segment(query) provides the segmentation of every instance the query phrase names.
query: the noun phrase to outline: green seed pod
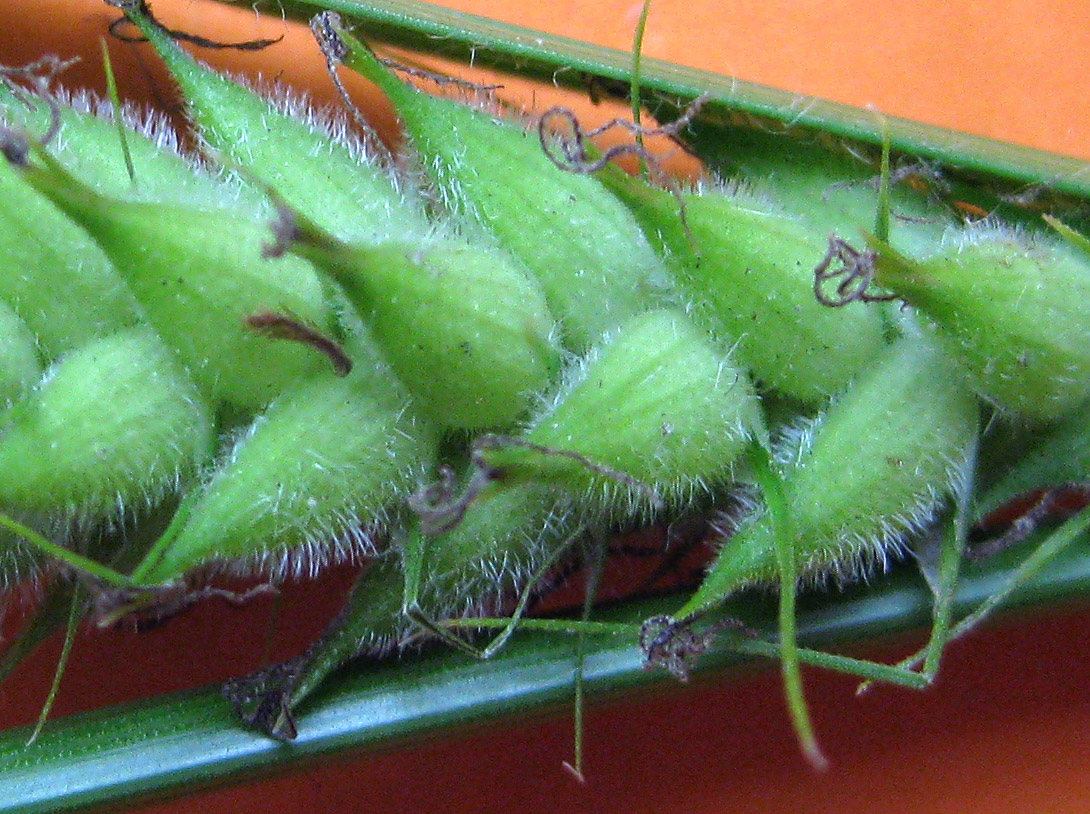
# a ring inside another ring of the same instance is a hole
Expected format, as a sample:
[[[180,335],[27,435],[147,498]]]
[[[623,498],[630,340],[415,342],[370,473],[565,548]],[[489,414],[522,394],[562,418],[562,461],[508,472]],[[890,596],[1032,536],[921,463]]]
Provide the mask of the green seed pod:
[[[120,270],[156,329],[184,362],[203,392],[214,402],[223,401],[245,410],[264,405],[294,379],[325,369],[325,361],[310,349],[296,342],[275,342],[249,328],[247,318],[259,313],[278,312],[323,331],[331,330],[331,317],[320,280],[309,265],[292,257],[274,262],[261,258],[268,233],[266,225],[225,213],[172,205],[121,201],[95,194],[43,155],[44,167],[32,163],[23,169],[24,177],[90,233]]]
[[[584,532],[568,502],[540,483],[524,483],[513,486],[493,485],[480,493],[458,526],[443,535],[422,540],[415,530],[405,548],[424,552],[419,567],[418,593],[412,597],[405,596],[406,566],[395,556],[383,557],[361,576],[341,613],[320,640],[297,659],[229,683],[223,690],[244,722],[284,741],[295,737],[293,711],[338,667],[360,654],[384,654],[405,641],[418,627],[406,613],[406,599],[412,601],[415,609],[434,619],[486,612],[525,583],[532,573]]]
[[[525,483],[505,488],[489,488],[478,495],[459,525],[445,534],[425,540],[409,540],[408,547],[425,546],[416,605],[433,618],[446,618],[493,609],[497,601],[520,587],[537,567],[566,545],[581,531],[570,509],[542,484]],[[396,555],[381,558],[360,577],[342,613],[320,640],[300,657],[251,676],[229,682],[223,691],[244,721],[279,739],[295,738],[293,712],[335,669],[361,653],[384,654],[403,642],[417,625],[405,615],[405,568]]]
[[[568,545],[586,529],[570,496],[542,481],[505,482],[497,481],[488,484],[474,496],[456,525],[440,534],[424,536],[419,529],[411,530],[409,539],[400,547],[406,552],[422,551],[415,597],[410,597],[420,609],[434,619],[493,609],[501,599],[524,585],[538,567]],[[387,626],[370,631],[365,645],[372,648],[395,638],[395,633],[411,630],[413,624],[400,613]]]
[[[338,237],[372,244],[384,241],[392,234],[408,240],[431,231],[419,206],[407,196],[391,172],[365,150],[361,143],[349,139],[344,122],[324,121],[301,100],[285,97],[269,101],[191,59],[147,13],[143,3],[136,0],[109,0],[123,11],[159,53],[184,95],[188,113],[213,155],[245,169],[247,174],[276,189],[290,206]]]
[[[416,506],[428,530],[445,530],[423,541],[418,530],[404,548],[422,552],[417,603],[435,617],[480,609],[525,581],[535,568],[591,525],[649,510],[648,495],[677,505],[691,498],[693,491],[728,478],[732,460],[749,439],[762,433],[758,403],[744,374],[733,369],[680,314],[654,312],[635,317],[574,370],[551,406],[519,438],[486,437],[475,448],[476,475],[471,475],[468,495],[451,506]],[[368,646],[382,646],[406,627],[399,614],[381,618],[368,600],[358,601],[355,635]],[[381,567],[364,577],[356,593],[375,593],[375,604],[385,608],[388,589],[371,591],[367,585],[401,580]]]
[[[0,209],[0,253],[5,265],[0,277],[0,298],[14,310],[34,335],[44,360],[48,362],[95,339],[141,322],[140,306],[115,271],[107,257],[89,236],[48,200],[27,184],[7,162],[0,160],[0,197],[5,203]]]
[[[525,478],[554,484],[601,510],[623,516],[637,514],[662,501],[673,506],[684,505],[698,491],[729,478],[733,461],[751,440],[763,437],[763,423],[757,398],[745,372],[732,366],[683,315],[668,311],[657,311],[634,317],[570,371],[557,396],[516,443],[501,443],[482,450],[482,459],[508,482]]]
[[[442,425],[466,430],[508,426],[527,415],[534,395],[546,388],[559,366],[559,353],[553,339],[555,327],[540,289],[518,264],[500,250],[457,243],[410,244],[400,243],[373,247],[344,245],[312,226],[296,220],[294,232],[299,239],[287,247],[329,273],[343,288],[369,326],[372,337],[415,398],[418,409]]]
[[[749,442],[764,435],[759,405],[745,374],[733,368],[682,315],[664,310],[635,316],[572,369],[554,399],[519,437],[481,437],[474,446],[474,461],[479,473],[471,479],[466,498],[454,505],[461,511],[454,526],[428,544],[420,586],[429,606],[449,594],[468,604],[525,578],[531,566],[585,525],[629,519],[666,504],[675,510],[692,499],[694,493],[729,479],[733,461]],[[443,528],[442,518],[422,510],[423,526]]]
[[[0,407],[10,404],[28,389],[41,376],[41,367],[34,338],[25,324],[11,308],[0,301]]]
[[[132,576],[137,583],[147,585],[165,584],[198,567],[238,560],[228,570],[239,572],[313,573],[324,563],[373,552],[371,535],[381,526],[391,508],[411,490],[433,455],[434,433],[411,415],[396,383],[359,364],[348,377],[321,377],[296,384],[276,399],[231,448],[215,472]]]
[[[814,426],[805,428],[780,449],[787,507],[795,526],[794,546],[798,572],[803,579],[850,578],[885,558],[906,536],[928,524],[946,495],[963,487],[958,481],[977,431],[978,406],[942,352],[919,339],[904,339],[895,344],[838,399]],[[746,585],[775,583],[778,571],[770,514],[760,513],[725,543],[701,587],[674,617],[680,620],[712,607]]]
[[[560,323],[567,348],[583,352],[604,332],[614,329],[632,315],[664,303],[671,295],[669,274],[626,209],[593,178],[560,171],[543,152],[536,131],[452,100],[431,97],[401,82],[362,45],[339,28],[339,21],[321,28],[326,46],[341,50],[346,65],[377,84],[393,102],[414,147],[437,184],[449,209],[467,212],[495,234],[501,245],[522,261],[540,281],[554,315]]]
[[[212,422],[197,390],[159,338],[149,328],[136,328],[96,341],[63,357],[48,370],[36,389],[0,416],[0,504],[4,511],[82,524],[107,519],[152,505],[202,465],[212,451]]]
[[[70,95],[62,92],[48,101],[35,94],[15,90],[0,79],[0,118],[34,136],[49,133],[55,115],[59,126],[50,143],[58,162],[89,187],[103,195],[134,200],[151,200],[217,207],[236,205],[247,195],[237,183],[227,183],[222,177],[208,173],[191,158],[181,153],[177,135],[164,116],[125,105],[120,110],[125,133],[125,143],[134,173],[130,178],[112,104],[82,90]],[[258,209],[266,205],[255,194],[248,206]]]
[[[422,568],[419,600],[420,606],[437,618],[494,607],[496,602],[524,584],[538,564],[549,557],[556,547],[565,545],[580,528],[568,499],[541,483],[527,483],[511,486],[504,485],[486,489],[476,497],[457,527],[429,540]]]
[[[441,506],[434,516],[418,503],[424,525],[445,525],[445,532],[426,538],[416,529],[405,544],[408,572],[415,572],[415,595],[405,597],[427,616],[442,618],[483,611],[520,586],[545,562],[550,561],[592,524],[646,510],[651,488],[676,504],[701,485],[723,480],[729,473],[730,462],[750,436],[761,433],[758,403],[744,375],[732,369],[680,315],[655,311],[635,318],[572,372],[553,405],[520,438],[481,440],[475,449],[477,470],[466,497],[454,504],[454,523],[449,523],[451,506]],[[246,721],[281,739],[295,737],[291,713],[335,667],[362,651],[383,652],[414,628],[404,611],[405,572],[385,558],[360,579],[342,616],[322,641],[300,659],[231,684],[226,693]]]
[[[770,211],[767,204],[741,194],[712,189],[683,195],[685,222],[681,221],[679,200],[667,191],[655,189],[613,167],[598,175],[627,204],[654,245],[667,258],[684,294],[695,304],[694,318],[728,341],[736,341],[736,356],[763,384],[803,402],[821,401],[842,389],[877,354],[884,343],[882,314],[861,304],[835,311],[822,305],[814,296],[813,264],[826,250],[828,240],[811,226],[785,214]]]
[[[42,372],[35,340],[23,321],[5,304],[0,301],[0,410],[6,408],[26,394],[32,385],[38,381]],[[4,591],[13,586],[32,578],[36,573],[40,556],[15,536],[5,530],[0,532],[0,591]]]
[[[268,185],[293,209],[322,228],[357,243],[354,262],[333,262],[337,268],[354,267],[357,271],[337,273],[367,317],[374,335],[388,351],[389,360],[417,396],[419,407],[445,425],[468,429],[508,425],[525,413],[531,396],[546,385],[558,362],[549,335],[554,328],[540,293],[526,275],[497,251],[477,250],[457,241],[427,249],[377,248],[368,259],[362,246],[384,242],[395,233],[399,242],[414,243],[431,230],[420,211],[406,199],[391,176],[344,139],[343,127],[337,138],[306,117],[305,105],[286,101],[280,108],[194,62],[137,5],[122,7],[156,47],[185,94],[190,113],[210,145]],[[329,253],[310,253],[313,259],[330,261]],[[428,327],[408,332],[404,326],[416,322]],[[315,159],[321,157],[321,173],[314,173]]]
[[[566,547],[591,524],[648,512],[650,496],[679,505],[698,489],[729,477],[731,462],[749,439],[762,433],[758,403],[744,374],[733,369],[680,314],[654,311],[634,318],[574,370],[553,403],[520,438],[482,438],[475,447],[477,474],[470,477],[468,496],[451,507],[440,506],[435,516],[419,505],[424,525],[446,529],[425,539],[417,529],[405,546],[407,552],[422,552],[415,603],[433,619],[482,610],[524,583],[535,569]],[[312,654],[283,694],[288,710],[303,699],[331,669],[363,648],[380,651],[412,628],[403,615],[399,592],[405,576],[385,562],[366,574],[357,586],[342,628],[330,634],[332,644]],[[250,682],[237,682],[236,690],[250,692]]]
[[[1043,238],[1037,239],[990,227],[968,231],[952,246],[925,261],[913,261],[876,242],[878,254],[875,281],[909,302],[930,320],[933,333],[970,379],[972,385],[983,398],[1026,418],[1041,421],[1057,419],[1090,397],[1090,262],[1082,250]]]
[[[321,642],[298,660],[231,684],[226,693],[245,720],[278,738],[294,738],[291,712],[333,669],[361,651],[383,652],[414,628],[405,614],[404,600],[434,619],[490,609],[587,530],[587,525],[646,508],[649,486],[675,502],[685,499],[703,482],[720,481],[729,473],[730,462],[749,436],[760,432],[758,403],[743,374],[733,371],[682,316],[658,311],[635,318],[579,366],[552,406],[519,438],[479,440],[468,495],[453,506],[455,522],[450,524],[451,506],[440,506],[434,516],[418,503],[424,526],[445,526],[446,531],[426,538],[416,529],[404,545],[409,572],[415,572],[415,594],[403,598],[406,573],[385,558],[360,579],[342,616]]]
[[[715,139],[701,138],[699,126],[683,135],[697,134],[698,154],[728,182],[750,184],[810,225],[817,235],[837,233],[850,238],[862,229],[873,230],[880,203],[880,161],[878,152],[857,143],[842,141],[806,127],[770,131],[767,123],[757,122],[751,127],[733,127],[729,139],[714,129]],[[897,218],[895,228],[896,244],[911,253],[929,252],[954,223],[950,210],[938,201],[934,192],[946,184],[934,168],[919,162],[914,165],[899,164],[890,176],[889,205]]]

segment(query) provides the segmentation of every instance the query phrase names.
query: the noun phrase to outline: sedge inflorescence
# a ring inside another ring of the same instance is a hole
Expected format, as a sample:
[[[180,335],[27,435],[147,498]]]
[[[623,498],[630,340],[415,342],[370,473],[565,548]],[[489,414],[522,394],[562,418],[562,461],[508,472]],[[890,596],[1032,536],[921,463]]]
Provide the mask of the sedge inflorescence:
[[[386,161],[294,99],[271,99],[194,61],[140,0],[110,0],[158,51],[180,88],[203,155],[184,156],[163,124],[127,121],[125,163],[109,106],[52,94],[40,72],[9,71],[0,80],[1,163],[0,294],[0,511],[5,517],[1,584],[81,582],[96,596],[89,610],[100,622],[160,615],[210,591],[218,574],[258,575],[270,582],[311,575],[334,561],[373,559],[323,657],[233,683],[227,692],[245,718],[280,738],[294,734],[293,709],[337,663],[362,650],[387,650],[425,631],[472,650],[442,624],[451,617],[487,612],[553,566],[579,541],[601,539],[610,529],[675,519],[702,507],[718,549],[702,585],[643,641],[650,659],[666,651],[675,674],[706,644],[690,624],[746,586],[856,578],[883,565],[970,489],[983,409],[1001,421],[1052,428],[1043,443],[1075,434],[1090,391],[1090,266],[1085,241],[1067,229],[964,225],[937,199],[905,189],[882,192],[907,212],[890,234],[864,235],[869,214],[889,202],[859,178],[825,178],[848,204],[815,216],[822,203],[775,185],[662,187],[592,159],[572,115],[559,116],[574,132],[553,133],[462,101],[429,95],[406,83],[326,14],[313,25],[326,55],[374,81],[393,101],[407,136],[406,161]],[[1007,492],[1084,480],[1085,462],[1051,473],[1043,456],[1007,477]],[[122,539],[142,527],[162,528],[141,550],[113,560]],[[743,514],[715,516],[716,507],[741,503]],[[827,237],[830,224],[856,243]]]

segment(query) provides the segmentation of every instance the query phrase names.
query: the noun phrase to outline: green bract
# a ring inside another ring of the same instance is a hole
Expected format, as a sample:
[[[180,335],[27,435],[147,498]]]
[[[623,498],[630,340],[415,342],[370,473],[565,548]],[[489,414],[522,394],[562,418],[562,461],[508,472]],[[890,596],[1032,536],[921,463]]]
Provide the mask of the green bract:
[[[52,203],[27,184],[7,162],[0,160],[0,195],[5,203],[0,208],[0,298],[15,311],[35,336],[44,360],[49,361],[92,340],[140,322],[140,307],[103,252],[89,236]]]
[[[342,38],[350,47],[344,63],[374,82],[390,97],[417,153],[436,182],[447,206],[454,211],[464,210],[494,233],[502,245],[525,264],[541,283],[568,347],[582,353],[602,334],[617,327],[630,316],[661,304],[670,296],[669,275],[627,210],[593,178],[562,172],[543,154],[536,130],[455,101],[429,96],[401,82],[365,47],[335,26],[328,36]]]
[[[246,321],[252,316],[265,313],[285,314],[324,333],[334,329],[324,290],[312,267],[297,259],[265,260],[261,254],[269,236],[266,225],[228,213],[168,204],[127,202],[100,196],[85,187],[44,156],[45,167],[31,164],[23,169],[25,178],[88,231],[116,265],[145,310],[149,320],[188,367],[198,385],[212,399],[250,410],[266,403],[292,381],[325,368],[328,362],[300,343],[274,341],[255,332]]]
[[[173,526],[133,574],[136,583],[152,585],[173,581],[198,565],[242,559],[235,570],[276,569],[299,572],[315,571],[322,563],[358,555],[371,545],[370,536],[415,483],[432,454],[433,434],[414,418],[389,382],[362,367],[345,378],[323,377],[297,384],[281,394],[234,444],[206,485],[193,495]]]
[[[878,311],[860,304],[836,312],[821,305],[814,296],[812,267],[825,250],[826,239],[808,224],[783,212],[769,211],[769,204],[713,189],[683,194],[680,201],[672,193],[656,189],[613,168],[601,174],[610,188],[627,204],[653,243],[668,260],[685,295],[695,304],[695,317],[729,341],[736,341],[737,358],[765,385],[804,402],[820,401],[843,388],[879,351],[884,343],[882,318]]]
[[[1034,239],[1010,231],[982,228],[959,237],[953,246],[921,262],[910,260],[879,244],[875,280],[913,305],[929,318],[936,338],[966,373],[975,389],[986,399],[1007,410],[1038,421],[1060,418],[1090,396],[1090,259],[1081,249],[1044,238]]]
[[[419,602],[430,614],[455,615],[491,607],[507,593],[522,586],[539,563],[556,547],[567,542],[580,527],[574,516],[569,499],[540,483],[525,483],[515,486],[500,485],[486,489],[476,497],[459,524],[454,529],[428,540],[421,565]]]
[[[92,342],[55,362],[32,392],[0,416],[0,505],[5,511],[77,523],[117,518],[125,511],[137,511],[151,505],[203,465],[211,453],[212,425],[207,408],[194,386],[163,343],[149,328],[134,328]]]
[[[417,399],[418,409],[442,425],[462,429],[504,427],[527,415],[533,396],[546,387],[560,363],[553,337],[555,327],[540,289],[518,264],[498,249],[451,242],[389,243],[372,247],[342,244],[313,228],[296,224],[300,237],[287,248],[307,258],[336,279],[359,310],[392,367]]]
[[[523,478],[551,483],[608,513],[624,516],[648,507],[649,497],[673,506],[683,506],[695,493],[729,479],[733,461],[749,441],[764,435],[759,405],[746,373],[730,364],[683,315],[667,311],[654,311],[633,318],[604,340],[578,367],[572,368],[554,401],[537,417],[517,445],[502,445],[481,451],[483,459],[507,482]]]
[[[348,142],[344,124],[323,123],[304,101],[287,98],[278,103],[271,102],[194,61],[145,12],[142,3],[129,0],[110,0],[142,31],[166,63],[185,98],[187,110],[214,157],[241,168],[275,189],[291,207],[339,237],[371,244],[394,238],[412,240],[430,231],[419,207],[407,199],[398,181],[358,143]]]
[[[12,125],[26,130],[31,137],[41,137],[48,132],[55,114],[60,126],[51,141],[58,162],[88,186],[103,195],[136,200],[152,200],[221,207],[236,202],[244,193],[238,184],[228,184],[221,178],[203,170],[192,158],[181,154],[177,136],[163,116],[125,106],[121,110],[127,150],[133,165],[134,177],[130,178],[116,124],[113,120],[115,112],[110,103],[85,92],[70,95],[63,92],[48,101],[37,95],[8,88],[0,78],[0,115]]]
[[[794,551],[800,576],[820,579],[831,573],[848,578],[876,562],[882,562],[906,535],[925,527],[944,498],[959,487],[957,480],[977,430],[977,405],[943,354],[921,339],[903,339],[887,350],[812,427],[807,426],[780,449],[787,506],[795,526]],[[746,585],[776,582],[777,570],[771,515],[761,512],[725,543],[702,585],[674,616],[681,619],[711,607]]]

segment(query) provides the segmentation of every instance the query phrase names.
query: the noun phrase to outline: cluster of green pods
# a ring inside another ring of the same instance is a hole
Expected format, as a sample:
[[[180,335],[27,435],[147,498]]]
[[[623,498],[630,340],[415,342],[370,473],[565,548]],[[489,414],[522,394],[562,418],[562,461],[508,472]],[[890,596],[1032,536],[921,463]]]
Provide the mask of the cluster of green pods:
[[[327,56],[375,82],[393,101],[407,136],[407,160],[392,162],[294,99],[268,98],[203,66],[181,49],[140,0],[113,0],[169,66],[203,147],[202,157],[183,156],[161,125],[126,127],[123,154],[110,107],[38,93],[0,76],[0,191],[7,203],[0,214],[0,501],[2,586],[82,580],[96,597],[87,610],[103,623],[166,614],[199,595],[221,574],[256,575],[273,583],[341,561],[371,559],[335,629],[294,666],[232,682],[227,693],[245,718],[276,737],[293,736],[293,711],[333,667],[361,651],[390,649],[429,632],[473,651],[445,622],[497,608],[560,560],[578,541],[746,498],[742,515],[717,517],[717,552],[700,587],[669,616],[649,621],[641,639],[649,660],[683,675],[696,649],[691,626],[728,597],[749,586],[852,579],[879,567],[955,507],[968,505],[983,411],[1003,422],[1040,427],[1043,451],[1009,473],[996,495],[1085,480],[1086,464],[1047,450],[1084,440],[1090,374],[1090,260],[1085,239],[1058,223],[1035,230],[965,225],[925,198],[912,198],[913,216],[873,238],[853,215],[840,218],[851,247],[789,198],[710,183],[692,190],[663,189],[607,166],[594,173],[556,159],[566,139],[482,105],[430,95],[406,83],[327,13],[312,25]],[[144,551],[120,553],[121,542],[141,523],[164,529]],[[865,192],[877,213],[887,193]]]

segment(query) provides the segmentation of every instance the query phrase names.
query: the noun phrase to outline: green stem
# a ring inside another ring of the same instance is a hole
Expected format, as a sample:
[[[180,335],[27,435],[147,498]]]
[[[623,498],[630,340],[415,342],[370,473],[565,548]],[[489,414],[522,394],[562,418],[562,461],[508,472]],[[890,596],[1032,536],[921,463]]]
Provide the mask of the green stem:
[[[971,612],[960,620],[948,633],[947,644],[974,630],[1020,589],[1025,586],[1053,560],[1081,538],[1090,527],[1090,508],[1083,510],[1046,538],[1019,566],[1010,576],[1000,589],[992,593]],[[898,668],[911,669],[924,662],[930,652],[925,648],[899,663]]]
[[[54,705],[70,656],[75,639],[82,610],[82,592],[78,583],[73,591],[70,603],[70,609],[63,648],[57,663],[49,692],[40,712],[39,717],[33,730],[26,742],[27,747],[31,746],[37,739],[45,724]]]
[[[0,512],[0,527],[6,528],[43,553],[86,573],[109,585],[125,588],[134,586],[132,579],[86,557],[50,541],[29,527]]]
[[[880,119],[880,128],[882,136],[880,166],[878,205],[875,221],[875,236],[884,243],[889,241],[891,203],[890,198],[890,158],[891,148],[889,128],[884,118]]]
[[[767,507],[772,525],[780,580],[780,594],[778,624],[780,637],[779,650],[786,702],[799,743],[806,758],[815,769],[822,770],[828,766],[816,740],[803,689],[796,625],[797,567],[795,552],[796,532],[781,478],[774,470],[768,450],[759,444],[752,444],[749,459]]]
[[[635,131],[636,142],[640,149],[638,153],[641,176],[646,179],[648,175],[648,168],[643,152],[644,142],[642,129],[640,128],[643,104],[641,86],[642,55],[646,26],[650,8],[651,0],[644,0],[640,16],[635,30],[632,57],[632,74],[630,84],[630,106],[632,121],[637,127]]]
[[[115,123],[127,173],[134,189],[137,185],[135,170],[129,146],[127,131],[123,118],[121,101],[109,51],[105,39],[100,39],[108,95],[111,103]]]

